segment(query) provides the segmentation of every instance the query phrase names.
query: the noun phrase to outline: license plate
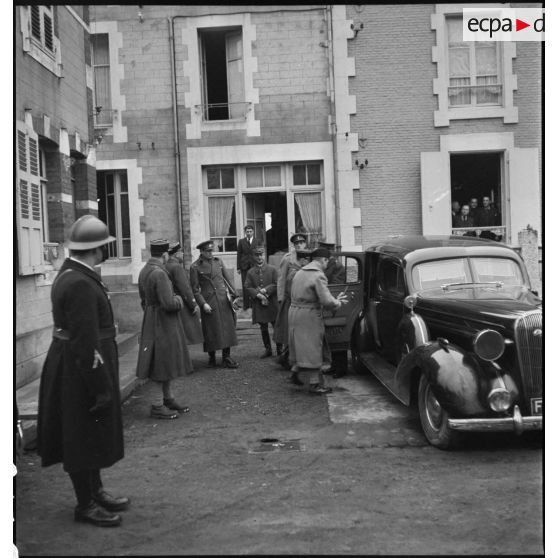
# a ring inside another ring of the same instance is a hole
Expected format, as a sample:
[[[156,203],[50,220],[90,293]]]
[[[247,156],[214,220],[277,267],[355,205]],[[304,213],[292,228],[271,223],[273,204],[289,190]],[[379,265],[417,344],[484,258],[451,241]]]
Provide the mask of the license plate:
[[[542,413],[543,407],[542,398],[531,398],[531,413],[534,415],[541,415]]]

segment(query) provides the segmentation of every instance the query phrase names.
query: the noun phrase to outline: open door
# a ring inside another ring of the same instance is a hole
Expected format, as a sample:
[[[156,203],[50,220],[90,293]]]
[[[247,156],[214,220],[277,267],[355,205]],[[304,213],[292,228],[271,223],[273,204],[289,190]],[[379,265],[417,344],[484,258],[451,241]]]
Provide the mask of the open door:
[[[334,254],[337,258],[338,263],[342,265],[345,270],[343,283],[329,284],[328,288],[333,296],[337,297],[339,293],[343,292],[347,295],[348,303],[342,306],[335,312],[324,310],[323,314],[327,340],[331,350],[348,350],[350,346],[351,335],[354,324],[363,306],[363,289],[364,253],[344,253]]]

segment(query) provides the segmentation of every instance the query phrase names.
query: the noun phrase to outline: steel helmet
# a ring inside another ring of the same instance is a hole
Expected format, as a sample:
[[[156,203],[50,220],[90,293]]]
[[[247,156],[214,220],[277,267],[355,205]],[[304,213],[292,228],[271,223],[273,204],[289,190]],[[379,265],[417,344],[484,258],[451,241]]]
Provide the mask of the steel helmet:
[[[109,235],[108,227],[99,218],[89,214],[81,217],[75,221],[70,230],[68,248],[74,250],[87,250],[99,247],[109,243],[115,241],[115,237]]]

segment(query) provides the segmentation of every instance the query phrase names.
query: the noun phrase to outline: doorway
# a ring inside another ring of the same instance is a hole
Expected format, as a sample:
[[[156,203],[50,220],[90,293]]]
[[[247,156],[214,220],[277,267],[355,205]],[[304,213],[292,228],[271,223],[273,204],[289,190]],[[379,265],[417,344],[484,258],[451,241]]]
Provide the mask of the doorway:
[[[289,243],[288,234],[287,205],[286,192],[268,192],[264,193],[244,194],[245,205],[246,225],[253,225],[255,233],[255,238],[258,244],[265,246],[268,263],[272,257],[277,254],[282,254],[288,250]]]

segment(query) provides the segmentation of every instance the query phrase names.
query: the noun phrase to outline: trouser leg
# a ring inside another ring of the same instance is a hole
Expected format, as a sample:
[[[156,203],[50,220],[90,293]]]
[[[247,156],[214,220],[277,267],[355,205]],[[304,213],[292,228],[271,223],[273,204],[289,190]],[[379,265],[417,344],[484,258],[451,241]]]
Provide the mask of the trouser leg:
[[[230,347],[227,347],[222,349],[222,355],[223,359],[230,356]]]
[[[92,500],[91,478],[90,471],[84,470],[85,471],[70,472],[69,474],[76,496],[79,507],[87,507]]]
[[[266,348],[270,348],[271,347],[271,343],[268,325],[268,323],[259,323],[261,334],[262,339],[263,343]]]
[[[171,380],[167,380],[162,382],[162,388],[163,398],[168,400],[173,398],[171,386]]]

